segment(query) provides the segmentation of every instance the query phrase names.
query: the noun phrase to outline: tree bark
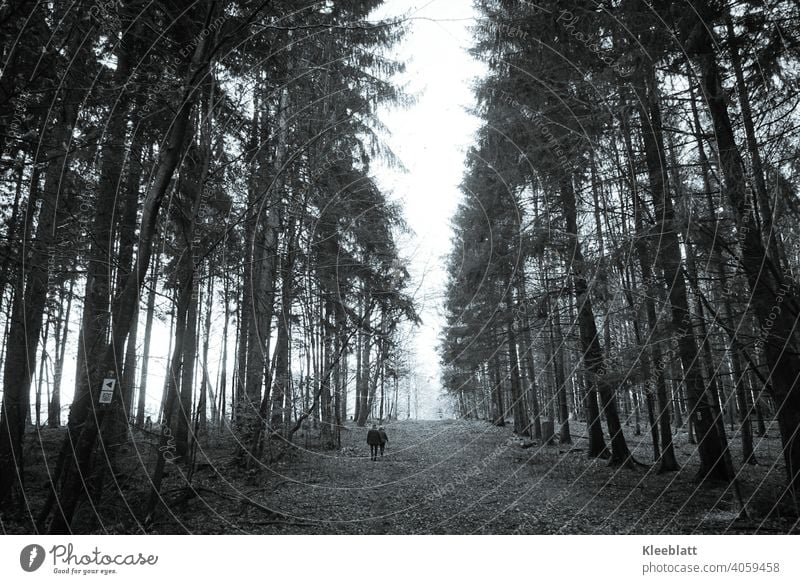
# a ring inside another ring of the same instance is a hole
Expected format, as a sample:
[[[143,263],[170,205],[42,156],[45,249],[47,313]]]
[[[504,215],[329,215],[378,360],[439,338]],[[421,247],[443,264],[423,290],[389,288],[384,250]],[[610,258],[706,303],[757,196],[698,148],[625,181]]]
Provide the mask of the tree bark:
[[[142,428],[145,422],[145,411],[147,387],[147,381],[150,352],[150,348],[155,308],[155,302],[160,254],[157,254],[155,263],[151,272],[150,285],[148,296],[142,359],[136,417],[136,423],[137,427]]]
[[[530,423],[527,416],[527,410],[520,378],[519,363],[517,352],[517,338],[514,328],[513,322],[508,322],[507,327],[508,340],[507,349],[510,366],[510,379],[514,418],[514,433],[521,436],[530,436]]]
[[[566,224],[566,232],[570,239],[570,267],[572,275],[574,293],[578,310],[578,320],[583,357],[586,369],[589,374],[589,383],[596,388],[607,423],[611,442],[611,454],[608,465],[616,466],[633,467],[634,460],[628,448],[622,429],[617,411],[614,390],[606,379],[606,371],[585,273],[585,264],[578,234],[576,211],[576,202],[572,184],[566,180],[561,180],[560,191]],[[599,456],[603,454],[590,446],[590,456]]]
[[[123,360],[122,350],[130,329],[141,287],[147,275],[159,211],[179,160],[187,132],[190,117],[197,95],[197,88],[207,68],[208,36],[203,36],[198,43],[187,69],[183,92],[155,173],[143,205],[139,234],[135,276],[127,278],[125,287],[115,304],[112,322],[111,342],[100,359],[104,370],[114,370],[115,364]],[[52,534],[67,533],[78,502],[84,493],[83,478],[90,474],[91,456],[99,432],[105,418],[106,411],[99,411],[96,416],[89,416],[74,443],[75,464],[63,472],[60,496],[59,512],[54,515],[48,530]],[[93,386],[89,389],[92,405],[96,400],[100,387]],[[207,25],[215,7],[213,3],[206,19]],[[165,446],[167,437],[162,435],[161,446]],[[111,407],[119,407],[118,395],[115,402]]]
[[[20,285],[13,301],[4,367],[2,411],[0,415],[0,505],[7,502],[15,485],[22,488],[23,466],[22,447],[26,420],[29,413],[29,397],[32,379],[36,364],[36,354],[42,323],[52,262],[56,228],[60,221],[62,210],[58,202],[62,195],[63,175],[69,168],[68,155],[79,105],[74,91],[67,91],[60,103],[51,138],[52,150],[49,155],[35,237],[31,243],[30,257],[23,257],[20,269]],[[33,209],[29,204],[28,213],[33,213]]]
[[[55,429],[61,425],[61,388],[66,347],[69,334],[69,323],[71,312],[75,279],[73,275],[70,275],[69,286],[66,296],[66,310],[59,314],[59,327],[56,333],[56,338],[57,344],[54,371],[53,389],[48,411],[48,426]],[[62,295],[60,304],[63,306],[64,298]]]
[[[693,32],[693,49],[700,67],[702,85],[710,114],[714,124],[726,194],[737,218],[738,237],[742,252],[739,260],[747,277],[751,293],[751,309],[762,325],[772,322],[765,344],[765,353],[771,373],[771,393],[778,407],[777,416],[782,438],[789,489],[796,502],[800,485],[800,352],[795,330],[799,312],[797,296],[790,281],[773,261],[765,248],[754,220],[753,206],[747,194],[744,167],[736,142],[729,117],[712,38],[709,32],[702,23],[696,23]],[[782,313],[778,319],[769,318],[771,313],[778,310]]]

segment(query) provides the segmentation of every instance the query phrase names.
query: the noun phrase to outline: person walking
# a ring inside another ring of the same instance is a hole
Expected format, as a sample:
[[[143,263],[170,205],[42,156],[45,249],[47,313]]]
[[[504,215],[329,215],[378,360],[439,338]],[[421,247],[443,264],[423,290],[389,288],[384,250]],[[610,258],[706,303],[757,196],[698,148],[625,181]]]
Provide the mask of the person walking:
[[[381,445],[381,437],[379,432],[377,428],[377,425],[373,424],[367,435],[367,442],[370,447],[371,453],[371,460],[376,462],[377,458],[378,450]]]
[[[381,458],[384,454],[384,450],[385,446],[388,442],[388,437],[385,429],[381,426],[378,431],[380,438],[380,452]]]

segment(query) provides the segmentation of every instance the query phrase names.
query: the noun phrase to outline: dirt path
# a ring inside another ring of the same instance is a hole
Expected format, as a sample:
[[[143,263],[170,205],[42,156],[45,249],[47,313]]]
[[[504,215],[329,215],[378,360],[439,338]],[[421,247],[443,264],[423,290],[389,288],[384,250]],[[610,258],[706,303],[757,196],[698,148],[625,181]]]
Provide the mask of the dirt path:
[[[313,452],[303,453],[301,461],[286,464],[287,476],[272,497],[275,509],[304,521],[312,520],[322,531],[330,533],[429,533],[475,531],[496,520],[497,511],[523,493],[525,482],[508,473],[513,457],[508,432],[488,425],[450,421],[428,422],[407,421],[386,426],[390,441],[385,456],[374,462],[370,460],[365,438],[366,429],[352,427],[343,435],[343,452],[335,457]],[[502,490],[502,501],[498,499],[498,490]]]
[[[666,533],[787,532],[792,523],[778,518],[762,519],[783,482],[782,470],[775,470],[764,480],[764,467],[741,468],[743,491],[755,513],[749,521],[736,520],[732,494],[723,486],[699,488],[693,479],[696,463],[683,434],[676,437],[679,458],[686,463],[683,471],[662,476],[644,468],[632,471],[609,468],[604,461],[586,459],[582,426],[573,423],[574,444],[523,448],[508,428],[497,428],[482,421],[398,421],[387,426],[390,442],[385,456],[376,462],[370,461],[365,428],[350,427],[342,433],[343,450],[330,452],[304,449],[240,478],[222,468],[212,469],[208,476],[199,475],[194,482],[204,487],[192,505],[194,513],[181,514],[182,529],[193,532],[410,534],[415,533]],[[648,462],[651,450],[646,435],[628,439],[637,459]],[[759,449],[775,452],[777,437],[761,441]],[[225,504],[244,498],[253,504]],[[269,516],[267,508],[280,513],[282,517]],[[294,442],[302,446],[306,438],[300,435]]]

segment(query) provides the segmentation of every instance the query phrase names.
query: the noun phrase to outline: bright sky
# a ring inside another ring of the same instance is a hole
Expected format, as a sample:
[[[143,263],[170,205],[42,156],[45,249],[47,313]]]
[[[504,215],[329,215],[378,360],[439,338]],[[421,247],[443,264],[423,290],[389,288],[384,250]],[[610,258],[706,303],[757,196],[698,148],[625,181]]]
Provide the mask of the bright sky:
[[[386,142],[402,162],[408,172],[384,168],[376,170],[381,186],[404,204],[405,217],[415,234],[404,251],[411,259],[410,272],[421,283],[418,293],[424,325],[415,333],[419,379],[427,381],[427,387],[421,389],[429,394],[420,411],[420,417],[433,417],[440,388],[440,376],[436,347],[442,323],[440,307],[445,279],[444,259],[450,248],[450,222],[460,197],[458,187],[463,175],[466,150],[472,143],[480,121],[466,112],[474,103],[471,87],[474,79],[483,75],[484,67],[470,57],[467,51],[472,42],[469,28],[476,19],[471,0],[388,0],[377,16],[410,16],[409,31],[396,54],[398,59],[406,62],[407,70],[398,80],[417,101],[411,108],[386,110],[380,116],[391,133]]]

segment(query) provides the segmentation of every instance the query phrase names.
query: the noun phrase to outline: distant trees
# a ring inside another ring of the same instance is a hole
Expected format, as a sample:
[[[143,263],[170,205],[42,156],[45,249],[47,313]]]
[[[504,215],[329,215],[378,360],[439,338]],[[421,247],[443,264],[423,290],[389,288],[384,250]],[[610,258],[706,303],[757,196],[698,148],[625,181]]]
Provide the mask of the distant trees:
[[[793,351],[797,313],[794,273],[797,268],[794,189],[788,186],[795,175],[797,80],[794,69],[797,7],[790,3],[692,3],[697,12],[669,3],[619,2],[504,2],[479,2],[482,19],[476,27],[475,55],[487,62],[489,73],[476,90],[484,126],[469,156],[462,203],[457,213],[446,305],[448,324],[440,345],[446,386],[466,416],[474,399],[494,404],[484,415],[500,425],[505,418],[565,418],[563,403],[588,424],[590,456],[609,457],[613,464],[631,464],[621,422],[646,414],[660,471],[677,470],[671,423],[686,424],[698,443],[701,477],[732,481],[736,474],[728,446],[724,415],[738,413],[745,462],[753,462],[753,423],[774,414],[780,428],[791,494],[797,495],[797,425],[800,409]],[[526,283],[524,288],[501,286],[502,257],[512,257],[505,273]],[[524,391],[518,395],[515,373],[521,358],[531,366],[521,368]],[[606,417],[611,449],[607,452],[600,416]],[[574,350],[582,367],[570,366]],[[511,409],[518,402],[525,414]]]
[[[4,62],[0,84],[0,161],[3,241],[0,302],[5,316],[3,403],[0,415],[0,498],[4,511],[24,506],[24,430],[30,422],[32,381],[38,364],[55,369],[53,393],[42,405],[50,426],[59,426],[65,350],[77,351],[76,383],[63,448],[50,477],[50,497],[37,512],[38,529],[58,534],[73,531],[79,506],[109,496],[124,499],[119,480],[121,459],[148,418],[158,427],[155,464],[146,469],[151,498],[126,512],[130,521],[147,522],[155,511],[167,462],[186,464],[190,478],[200,442],[226,430],[235,434],[243,464],[260,458],[266,441],[289,442],[308,419],[327,447],[336,447],[340,426],[352,409],[347,391],[365,396],[354,412],[359,423],[396,412],[398,396],[388,389],[400,371],[402,324],[419,320],[406,289],[409,277],[395,240],[404,227],[402,216],[370,176],[374,156],[392,157],[380,144],[375,114],[377,106],[405,99],[389,78],[403,67],[385,55],[403,32],[400,24],[365,20],[381,1],[326,3],[300,8],[291,3],[213,0],[162,5],[133,0],[115,3],[13,2],[0,8]],[[170,314],[170,347],[164,388],[147,385],[153,330],[165,314]],[[101,381],[110,376],[117,381],[113,402],[99,405]],[[70,315],[80,315],[79,330],[70,329]]]

